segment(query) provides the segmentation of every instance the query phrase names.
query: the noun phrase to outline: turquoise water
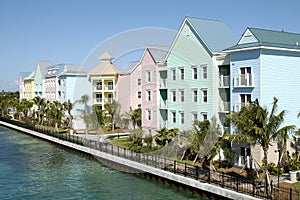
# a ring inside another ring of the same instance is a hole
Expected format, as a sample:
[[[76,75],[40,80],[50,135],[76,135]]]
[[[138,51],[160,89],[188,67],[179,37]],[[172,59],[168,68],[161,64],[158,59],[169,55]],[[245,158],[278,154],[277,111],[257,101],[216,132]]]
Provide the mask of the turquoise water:
[[[148,179],[144,179],[132,174],[122,172],[108,167],[93,159],[50,143],[0,126],[0,199],[20,199],[24,200],[29,199],[90,199],[147,199],[151,200],[160,199],[195,199],[193,195]]]

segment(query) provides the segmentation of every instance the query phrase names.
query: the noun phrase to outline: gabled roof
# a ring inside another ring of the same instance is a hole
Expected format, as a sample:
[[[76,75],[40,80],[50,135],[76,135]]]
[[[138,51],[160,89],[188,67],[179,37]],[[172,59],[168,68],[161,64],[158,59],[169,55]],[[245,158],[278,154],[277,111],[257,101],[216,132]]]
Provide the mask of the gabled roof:
[[[66,75],[85,75],[88,74],[84,71],[82,66],[81,65],[67,64],[66,64],[63,69],[62,73],[59,74],[59,76]]]
[[[100,56],[99,59],[103,60],[102,61],[98,66],[92,69],[89,73],[89,75],[108,75],[119,74],[122,72],[113,64],[112,63],[113,56],[112,56],[107,52],[106,52]]]
[[[156,63],[159,62],[163,62],[165,60],[166,56],[167,55],[170,48],[170,46],[164,46],[154,45],[150,45],[152,46],[147,46],[146,49],[148,49],[153,58]]]
[[[58,64],[54,65],[47,67],[47,71],[48,69],[46,76],[45,74],[45,78],[47,78],[57,76],[63,71],[65,64]]]
[[[239,43],[225,50],[226,51],[230,51],[240,49],[252,48],[257,47],[270,47],[281,48],[292,49],[296,49],[300,50],[300,34],[291,33],[283,31],[278,31],[261,29],[257,28],[247,28],[240,40]],[[254,38],[254,39],[248,42],[246,41],[245,37],[249,37],[250,36]]]
[[[23,79],[29,76],[32,72],[20,72],[19,74],[19,78],[20,77]]]
[[[225,49],[237,43],[236,39],[234,36],[224,23],[221,21],[206,19],[201,19],[197,18],[187,17],[186,19],[190,25],[194,30],[200,38],[206,45],[209,50],[213,53],[216,53],[221,52]]]
[[[49,61],[40,61],[38,62],[37,62],[36,66],[40,68],[40,69],[42,76],[45,76],[47,73],[48,72],[47,67],[51,66],[51,62]]]
[[[28,76],[23,79],[25,80],[33,80],[35,75],[35,71],[32,71]]]
[[[131,74],[132,72],[139,63],[139,61],[135,61],[133,62],[129,62],[124,68],[121,73],[122,74]]]

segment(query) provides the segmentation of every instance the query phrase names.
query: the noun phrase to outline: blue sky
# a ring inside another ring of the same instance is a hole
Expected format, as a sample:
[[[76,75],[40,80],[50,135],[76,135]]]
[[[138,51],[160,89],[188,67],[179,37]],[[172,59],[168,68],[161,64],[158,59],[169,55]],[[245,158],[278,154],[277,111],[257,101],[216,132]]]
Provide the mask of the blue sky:
[[[94,49],[108,39],[121,33],[132,30],[147,27],[157,27],[177,31],[185,16],[220,20],[224,22],[236,37],[238,39],[247,27],[253,27],[277,30],[283,29],[288,32],[300,33],[300,11],[300,1],[255,0],[249,1],[236,1],[232,0],[222,1],[187,0],[183,1],[159,0],[146,1],[136,0],[119,1],[115,0],[105,1],[95,0],[0,0],[0,7],[0,90],[18,90],[16,82],[19,72],[34,70],[37,61],[48,60],[54,64],[61,63],[82,64]],[[124,65],[127,61],[123,60],[119,65]]]

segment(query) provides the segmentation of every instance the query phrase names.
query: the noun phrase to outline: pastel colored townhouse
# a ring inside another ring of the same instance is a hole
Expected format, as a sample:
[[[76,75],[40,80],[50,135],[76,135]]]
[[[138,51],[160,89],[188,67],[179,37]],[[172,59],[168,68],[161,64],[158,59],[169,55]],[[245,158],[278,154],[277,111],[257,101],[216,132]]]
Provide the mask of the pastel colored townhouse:
[[[220,83],[220,77],[224,78],[229,75],[230,66],[228,54],[222,51],[236,44],[236,39],[223,22],[215,20],[202,19],[196,18],[186,17],[183,22],[174,40],[166,57],[166,61],[167,65],[159,67],[158,68],[162,82],[166,76],[166,80],[167,87],[160,89],[160,122],[165,123],[167,128],[178,128],[182,130],[192,129],[195,120],[211,119],[214,115],[222,130],[225,120],[225,115],[230,112],[229,101],[230,103],[230,94],[229,83],[224,81]]]
[[[24,86],[23,95],[19,95],[22,96],[23,96],[24,99],[30,100],[34,98],[34,81],[35,71],[32,71],[28,76],[23,79],[24,83],[23,82]]]
[[[58,101],[59,101],[59,88],[58,81],[59,81],[58,77],[61,72],[62,72],[65,65],[63,64],[58,64],[54,65],[47,67],[47,74],[46,74],[44,79],[45,81],[45,96],[46,100],[51,102]],[[60,95],[61,94],[65,95],[65,91],[60,91]]]
[[[73,104],[73,110],[72,108],[71,114],[75,117],[82,114],[82,109],[78,108],[81,107],[77,105],[76,101],[80,99],[80,97],[76,94],[84,94],[87,90],[86,86],[89,84],[88,77],[87,73],[84,71],[82,66],[81,65],[69,64],[64,64],[62,71],[58,75],[58,100],[63,104],[64,102],[68,102],[68,101]]]
[[[230,92],[231,104],[230,102],[231,111],[237,112],[249,102],[258,99],[261,106],[271,109],[274,97],[278,98],[278,107],[277,111],[286,110],[284,125],[296,125],[299,129],[300,125],[300,120],[297,116],[300,109],[299,98],[300,100],[300,82],[298,77],[300,77],[300,34],[290,33],[283,31],[277,31],[254,28],[247,28],[236,45],[226,49],[225,52],[230,54]],[[252,151],[256,159],[260,164],[263,157],[262,149],[254,146],[244,145],[236,146],[237,156],[236,164],[240,165],[244,164],[244,158],[251,154]],[[272,146],[269,152],[269,160],[277,163],[278,155],[273,151],[279,148],[277,144]],[[289,141],[288,147],[291,153],[296,149]],[[234,127],[231,127],[231,133],[237,133]]]
[[[165,65],[165,58],[169,50],[169,46],[164,46],[152,45],[146,47],[144,52],[141,58],[140,65],[142,72],[142,127],[145,135],[151,136],[156,134],[158,130],[165,127],[165,124],[161,124],[159,119],[160,115],[159,98],[160,100],[160,90],[167,88],[166,81],[166,74],[162,73],[159,73],[159,66]]]
[[[139,60],[134,62],[129,62],[124,68],[121,72],[120,76],[119,77],[117,88],[117,99],[120,105],[120,115],[125,117],[127,112],[128,113],[134,110],[142,107],[142,69],[140,66]]]
[[[34,96],[33,98],[37,96],[42,97],[40,98],[45,98],[45,76],[47,73],[48,72],[47,67],[51,66],[51,62],[47,61],[38,61],[36,65],[34,79]]]
[[[113,64],[112,61],[114,59],[112,55],[111,56],[108,52],[104,52],[99,58],[101,61],[101,63],[90,71],[88,74],[92,89],[92,95],[91,97],[92,101],[92,105],[98,106],[101,110],[105,110],[105,104],[115,99],[116,95],[116,86],[118,82],[118,77],[121,72],[118,68],[118,67]]]

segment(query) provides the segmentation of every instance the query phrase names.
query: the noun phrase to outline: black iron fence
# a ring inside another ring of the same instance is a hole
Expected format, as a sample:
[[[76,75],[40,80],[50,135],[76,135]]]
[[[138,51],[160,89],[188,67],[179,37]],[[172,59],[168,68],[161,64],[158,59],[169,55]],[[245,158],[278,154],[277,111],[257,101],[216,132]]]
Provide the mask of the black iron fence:
[[[300,199],[299,192],[292,188],[277,187],[279,186],[272,184],[267,189],[264,180],[251,180],[218,172],[192,165],[161,157],[151,153],[139,153],[113,145],[109,143],[104,143],[99,141],[91,140],[72,134],[65,133],[35,125],[25,123],[0,117],[0,120],[21,127],[32,130],[61,139],[62,140],[69,141],[78,144],[103,152],[153,167],[197,180],[201,182],[205,182],[219,186],[223,188],[226,188],[255,197],[269,199],[294,200]]]

